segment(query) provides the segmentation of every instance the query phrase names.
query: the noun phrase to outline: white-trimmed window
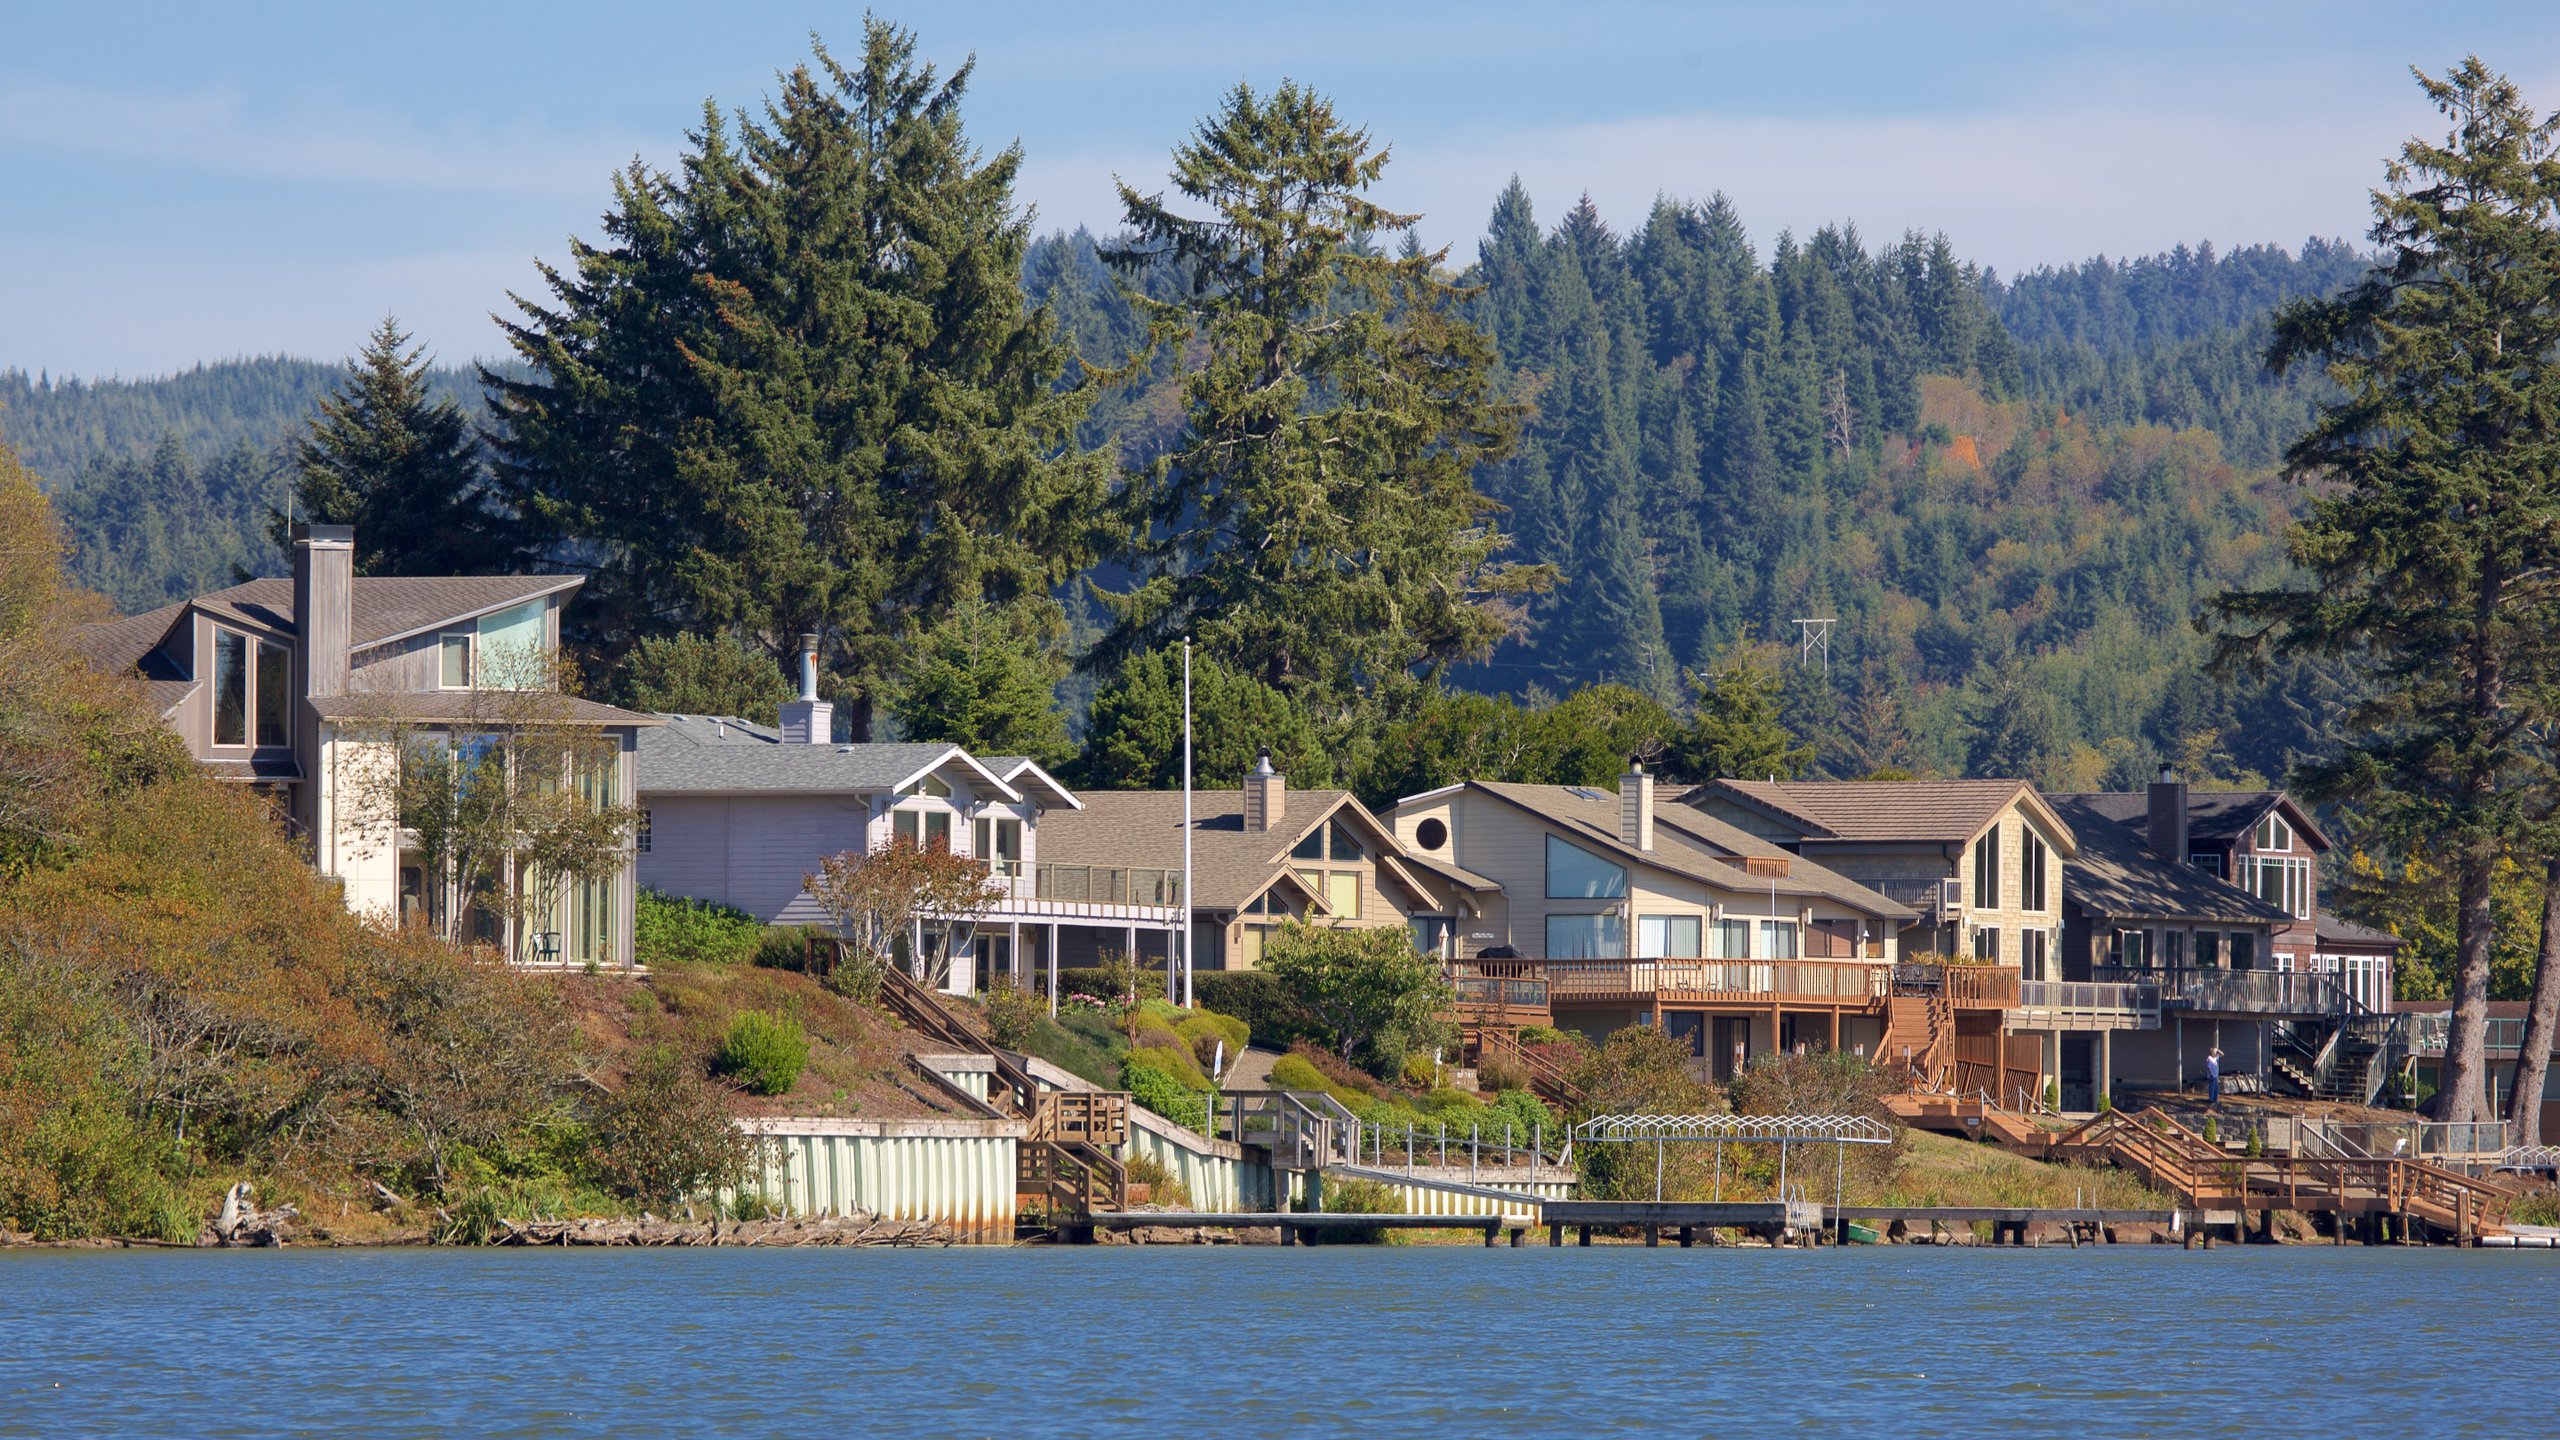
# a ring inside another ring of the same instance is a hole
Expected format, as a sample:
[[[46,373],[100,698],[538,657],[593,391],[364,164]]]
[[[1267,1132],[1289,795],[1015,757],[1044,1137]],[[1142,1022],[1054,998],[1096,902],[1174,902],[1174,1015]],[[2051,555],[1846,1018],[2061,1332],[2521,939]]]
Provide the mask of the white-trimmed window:
[[[1714,947],[1711,958],[1733,960],[1743,960],[1751,957],[1751,921],[1728,919],[1716,922],[1710,932]]]
[[[652,848],[652,812],[647,808],[638,809],[635,825],[635,850],[639,853],[649,853]]]
[[[2041,913],[2049,909],[2050,848],[2031,827],[2026,827],[2023,835],[2022,878],[2022,909],[2032,913]]]
[[[2285,852],[2294,849],[2294,832],[2280,815],[2272,811],[2258,823],[2253,836],[2254,848],[2261,851]]]
[[[2310,918],[2315,897],[2313,860],[2302,856],[2261,856],[2246,857],[2242,863],[2246,887],[2266,902],[2297,918]]]
[[[1623,921],[1614,911],[1587,915],[1549,915],[1545,922],[1546,959],[1617,959],[1625,956],[1625,939]]]
[[[1973,932],[1973,957],[1978,960],[1996,962],[2000,957],[2000,930],[1996,927],[1976,927]]]
[[[1986,910],[1999,908],[2000,826],[1995,824],[1976,840],[1974,848],[1974,908]]]
[[[1698,958],[1702,957],[1703,925],[1701,917],[1690,915],[1650,915],[1638,917],[1636,955],[1640,958]]]
[[[1759,958],[1778,960],[1791,960],[1799,958],[1800,950],[1798,925],[1791,921],[1764,920],[1759,923],[1761,945]]]

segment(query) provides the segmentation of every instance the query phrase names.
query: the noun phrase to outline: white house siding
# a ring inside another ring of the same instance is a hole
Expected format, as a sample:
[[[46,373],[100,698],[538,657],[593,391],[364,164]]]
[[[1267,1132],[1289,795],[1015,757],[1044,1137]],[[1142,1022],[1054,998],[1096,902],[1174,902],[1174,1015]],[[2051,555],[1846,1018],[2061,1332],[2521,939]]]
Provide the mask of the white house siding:
[[[317,752],[317,774],[306,777],[317,799],[314,832],[318,839],[314,860],[322,873],[338,879],[348,910],[387,919],[398,913],[398,843],[389,804],[391,741],[348,738],[334,725],[322,721]]]
[[[825,918],[802,887],[824,856],[870,848],[870,805],[860,797],[763,794],[737,797],[655,794],[643,799],[650,816],[651,848],[637,858],[640,884],[661,891],[735,906],[768,923],[821,923]]]
[[[1012,1120],[855,1121],[815,1119],[773,1119],[744,1125],[758,1140],[759,1173],[745,1189],[788,1214],[814,1216],[861,1213],[940,1224],[977,1243],[1011,1243],[1015,1219],[1016,1151],[1022,1125]],[[734,1203],[738,1191],[721,1191],[722,1203]]]

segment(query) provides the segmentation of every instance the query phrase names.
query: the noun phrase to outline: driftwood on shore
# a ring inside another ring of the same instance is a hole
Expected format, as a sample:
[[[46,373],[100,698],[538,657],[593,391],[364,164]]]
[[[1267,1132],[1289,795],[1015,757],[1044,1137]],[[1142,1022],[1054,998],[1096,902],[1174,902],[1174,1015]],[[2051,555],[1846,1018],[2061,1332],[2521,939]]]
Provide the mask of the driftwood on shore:
[[[761,1220],[688,1222],[653,1217],[518,1221],[502,1219],[500,1232],[490,1237],[489,1244],[507,1246],[828,1246],[917,1247],[954,1245],[959,1237],[940,1225],[857,1214],[848,1216],[779,1218]]]

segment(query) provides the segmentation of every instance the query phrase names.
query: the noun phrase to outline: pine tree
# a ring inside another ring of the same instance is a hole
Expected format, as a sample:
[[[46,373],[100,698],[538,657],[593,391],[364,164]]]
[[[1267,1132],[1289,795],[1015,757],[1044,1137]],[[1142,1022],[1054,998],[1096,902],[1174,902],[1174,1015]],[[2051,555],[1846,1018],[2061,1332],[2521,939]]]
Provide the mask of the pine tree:
[[[506,569],[513,557],[504,522],[492,508],[477,437],[456,403],[431,398],[425,381],[432,362],[388,316],[372,332],[338,389],[323,399],[292,448],[294,519],[354,527],[357,574],[398,576],[463,575]],[[279,547],[285,546],[288,517],[277,515],[272,528]]]
[[[1298,786],[1325,785],[1335,777],[1327,746],[1314,723],[1289,696],[1195,647],[1191,662],[1195,784],[1206,789],[1240,785],[1262,750],[1271,752],[1276,767]],[[1183,671],[1179,646],[1134,656],[1094,697],[1077,783],[1095,789],[1171,789],[1180,785],[1182,756]]]
[[[613,688],[617,704],[648,712],[731,716],[763,724],[778,724],[778,707],[792,696],[792,688],[770,655],[731,636],[690,634],[643,637],[626,656]]]
[[[1753,643],[1747,633],[1727,648],[1712,668],[1690,675],[1697,706],[1688,732],[1673,739],[1668,759],[1676,775],[1699,781],[1721,778],[1750,779],[1800,779],[1812,769],[1817,754],[1812,746],[1800,744],[1783,723],[1780,700],[1785,678],[1773,647]]]
[[[1056,634],[1042,631],[1043,611],[1028,606],[1006,611],[982,601],[969,601],[924,634],[883,695],[903,738],[956,744],[982,756],[1024,755],[1046,766],[1056,766],[1075,753],[1057,704],[1057,686],[1067,669],[1056,648]]]
[[[1254,678],[1286,691],[1331,720],[1422,673],[1485,655],[1507,628],[1496,602],[1546,581],[1546,572],[1503,565],[1491,503],[1473,487],[1476,467],[1507,455],[1517,434],[1517,410],[1497,395],[1491,345],[1460,311],[1469,295],[1439,273],[1440,253],[1381,256],[1367,242],[1415,222],[1366,199],[1388,156],[1314,93],[1287,82],[1266,97],[1239,85],[1173,158],[1173,190],[1201,212],[1122,186],[1130,242],[1109,257],[1132,272],[1170,262],[1191,280],[1176,300],[1140,300],[1158,342],[1198,356],[1184,374],[1185,429],[1174,450],[1133,486],[1147,531],[1141,585],[1109,599],[1117,627],[1096,658],[1101,665],[1189,634]]]
[[[551,304],[522,300],[508,338],[534,373],[524,380],[483,372],[505,433],[502,479],[560,562],[592,568],[589,644],[611,657],[645,636],[715,626],[753,637],[779,658],[808,630],[822,634],[830,686],[858,738],[869,737],[871,705],[917,636],[966,603],[1035,604],[1097,556],[1108,463],[1074,444],[1090,390],[1057,384],[1073,354],[1021,292],[1028,217],[1013,199],[1019,148],[982,157],[960,126],[969,66],[945,78],[915,60],[911,33],[868,19],[859,61],[842,65],[820,45],[759,115],[726,120],[711,106],[676,174],[634,169],[619,180],[604,246],[577,245],[572,269],[547,271]]]
[[[2287,544],[2303,583],[2227,594],[2215,601],[2226,662],[2268,652],[2336,657],[2364,675],[2375,692],[2351,712],[2339,754],[2305,772],[2315,794],[2357,800],[2367,824],[2435,857],[2456,877],[2458,968],[2437,1118],[2459,1122],[2486,1119],[2484,1042],[2493,935],[2491,888],[2500,862],[2529,829],[2539,791],[2548,786],[2536,726],[2551,721],[2560,615],[2546,577],[2560,564],[2560,114],[2540,118],[2512,83],[2474,59],[2418,83],[2454,128],[2441,144],[2412,138],[2374,196],[2377,266],[2342,296],[2294,303],[2276,316],[2273,366],[2324,364],[2343,394],[2286,454],[2289,474],[2323,485]]]

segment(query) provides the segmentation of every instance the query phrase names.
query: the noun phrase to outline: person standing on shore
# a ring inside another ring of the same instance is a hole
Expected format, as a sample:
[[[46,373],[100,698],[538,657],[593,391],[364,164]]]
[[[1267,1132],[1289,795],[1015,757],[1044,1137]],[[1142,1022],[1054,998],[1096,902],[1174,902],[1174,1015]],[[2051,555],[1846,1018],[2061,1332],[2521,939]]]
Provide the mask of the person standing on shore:
[[[2208,1092],[2208,1108],[2218,1109],[2222,1084],[2221,1064],[2223,1052],[2217,1047],[2209,1050],[2205,1059],[2205,1075]]]

